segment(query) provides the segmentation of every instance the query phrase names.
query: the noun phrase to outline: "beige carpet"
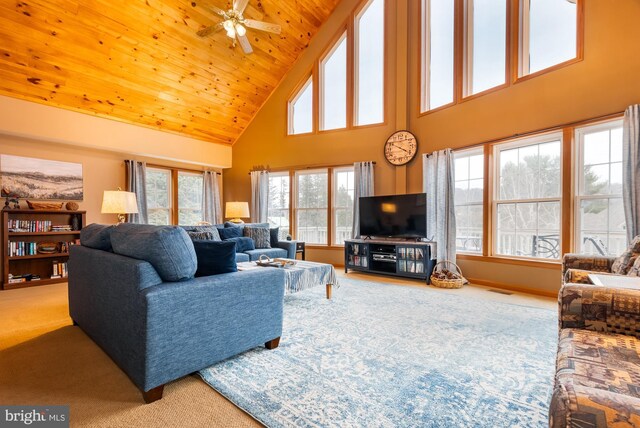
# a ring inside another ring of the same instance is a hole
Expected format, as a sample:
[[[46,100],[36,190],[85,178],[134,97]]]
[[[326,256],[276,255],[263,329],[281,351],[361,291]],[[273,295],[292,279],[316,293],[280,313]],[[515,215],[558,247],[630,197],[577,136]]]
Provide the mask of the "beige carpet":
[[[183,427],[255,427],[261,425],[216,392],[197,377],[188,376],[166,386],[163,399],[148,405],[144,405],[140,392],[114,362],[77,327],[72,327],[68,312],[66,283],[15,290],[0,291],[0,403],[40,405],[69,404],[71,409],[71,426],[104,427],[155,427],[160,426]],[[516,293],[508,295],[492,293],[487,287],[469,286],[459,290],[436,290],[443,293],[463,294],[467,296],[551,308],[556,307],[555,299]],[[380,280],[390,284],[426,286],[419,281],[350,273],[348,277]],[[333,298],[339,298],[339,290],[335,290]]]

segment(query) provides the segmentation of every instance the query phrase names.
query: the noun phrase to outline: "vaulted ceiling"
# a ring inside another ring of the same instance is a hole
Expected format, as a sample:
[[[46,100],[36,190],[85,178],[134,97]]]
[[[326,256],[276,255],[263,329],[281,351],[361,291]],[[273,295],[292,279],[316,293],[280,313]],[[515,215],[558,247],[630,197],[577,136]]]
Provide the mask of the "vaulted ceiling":
[[[0,0],[0,94],[88,113],[220,143],[233,143],[308,44],[311,38],[331,13],[339,0],[250,0],[244,17],[280,24],[283,30],[279,35],[248,29],[247,35],[255,53],[245,56],[239,46],[234,48],[224,31],[202,38],[195,32],[220,21],[210,6],[227,10],[232,4],[221,0]]]

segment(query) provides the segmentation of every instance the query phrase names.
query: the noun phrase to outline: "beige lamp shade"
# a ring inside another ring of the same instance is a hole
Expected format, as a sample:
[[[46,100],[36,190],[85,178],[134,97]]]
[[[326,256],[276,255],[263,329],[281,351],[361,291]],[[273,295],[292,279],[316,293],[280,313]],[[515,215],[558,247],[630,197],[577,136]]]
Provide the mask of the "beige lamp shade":
[[[242,222],[241,218],[246,218],[250,217],[249,210],[248,202],[226,202],[225,207],[225,217],[229,218],[233,222],[241,223]]]
[[[124,222],[124,214],[131,214],[138,213],[137,199],[135,193],[123,191],[104,191],[101,213],[106,214],[118,214],[119,222]]]

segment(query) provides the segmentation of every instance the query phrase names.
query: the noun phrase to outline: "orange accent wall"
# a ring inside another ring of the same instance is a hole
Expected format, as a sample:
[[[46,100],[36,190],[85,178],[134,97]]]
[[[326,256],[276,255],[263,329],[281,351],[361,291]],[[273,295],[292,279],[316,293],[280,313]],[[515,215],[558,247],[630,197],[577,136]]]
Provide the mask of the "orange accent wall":
[[[403,170],[396,170],[383,159],[383,143],[393,131],[406,127],[418,137],[420,154],[448,147],[457,148],[562,124],[622,111],[629,105],[640,102],[640,56],[636,54],[640,33],[640,0],[597,1],[585,0],[585,23],[584,60],[427,115],[419,116],[419,0],[408,1],[408,14],[405,3],[388,0],[387,63],[386,84],[387,98],[386,124],[367,128],[299,136],[286,136],[286,103],[288,97],[356,6],[358,0],[343,0],[313,40],[309,47],[271,96],[233,147],[233,167],[224,174],[224,194],[226,200],[250,200],[250,184],[248,172],[254,165],[268,165],[272,168],[306,165],[343,164],[368,160],[376,161],[376,194],[388,194],[405,189],[409,192],[421,192],[422,174],[421,159],[419,155]],[[463,268],[467,267],[472,278],[499,283],[510,283],[520,287],[552,292],[560,286],[559,270],[524,267],[504,269],[499,264],[480,261],[462,262]],[[328,250],[307,251],[308,259],[339,263],[343,260],[341,250]],[[404,58],[405,53],[409,59],[408,64],[395,58]],[[396,89],[406,88],[406,93],[398,93]],[[408,31],[408,43],[405,37],[401,31]],[[405,105],[407,109],[406,119],[403,113]]]

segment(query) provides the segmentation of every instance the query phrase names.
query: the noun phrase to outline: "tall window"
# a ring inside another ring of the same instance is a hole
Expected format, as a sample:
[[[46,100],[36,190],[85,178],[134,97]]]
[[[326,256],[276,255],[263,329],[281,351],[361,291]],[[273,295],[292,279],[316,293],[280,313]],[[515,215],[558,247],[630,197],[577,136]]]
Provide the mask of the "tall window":
[[[422,47],[422,111],[431,110],[452,103],[454,99],[454,44],[455,2],[451,0],[423,0]]]
[[[203,186],[203,175],[200,173],[194,173],[178,171],[178,224],[183,225],[194,225],[203,220],[202,206]]]
[[[289,110],[288,114],[289,122],[288,130],[289,134],[298,134],[309,133],[313,131],[313,78],[309,77],[308,79],[289,103]]]
[[[356,103],[355,110],[355,125],[364,125],[384,122],[384,33],[384,12],[385,4],[384,0],[370,0],[356,17],[355,22],[355,35],[356,39],[355,48],[355,99]]]
[[[351,238],[354,202],[354,172],[353,167],[346,167],[344,168],[337,168],[333,170],[334,175],[333,180],[333,224],[334,236],[332,242],[338,245],[343,245],[345,240]]]
[[[328,219],[328,170],[322,170],[300,171],[296,172],[296,223],[297,229],[296,238],[310,244],[318,244],[327,245]]]
[[[322,130],[345,128],[347,121],[346,117],[347,91],[347,54],[346,50],[347,44],[347,37],[345,32],[336,43],[332,49],[320,63],[321,101],[321,117],[320,126]]]
[[[506,52],[507,22],[507,1],[485,0],[467,0],[465,51],[465,95],[470,95],[482,92],[488,89],[504,84],[506,80]]]
[[[561,159],[561,134],[553,134],[496,146],[496,173],[494,210],[495,220],[495,254],[504,255],[537,258],[560,259]]]
[[[626,248],[625,220],[622,197],[622,125],[619,120],[602,124],[581,128],[576,131],[576,137],[578,158],[577,179],[576,224],[577,230],[575,246],[580,253],[607,255],[618,255]]]
[[[290,234],[289,217],[290,185],[290,180],[288,171],[283,172],[273,172],[269,174],[269,191],[268,220],[271,227],[279,227],[279,237],[282,241]]]
[[[547,0],[520,0],[520,42],[519,75],[521,76],[534,73],[560,63],[576,58],[577,54],[577,6],[576,1]]]
[[[482,253],[483,233],[483,215],[484,161],[483,148],[455,152],[455,202],[456,224],[456,249],[461,252]]]
[[[158,225],[168,225],[172,223],[171,214],[172,210],[171,195],[172,190],[171,181],[171,170],[165,169],[158,169],[148,167],[146,177],[146,188],[148,211],[148,220],[149,224]]]

